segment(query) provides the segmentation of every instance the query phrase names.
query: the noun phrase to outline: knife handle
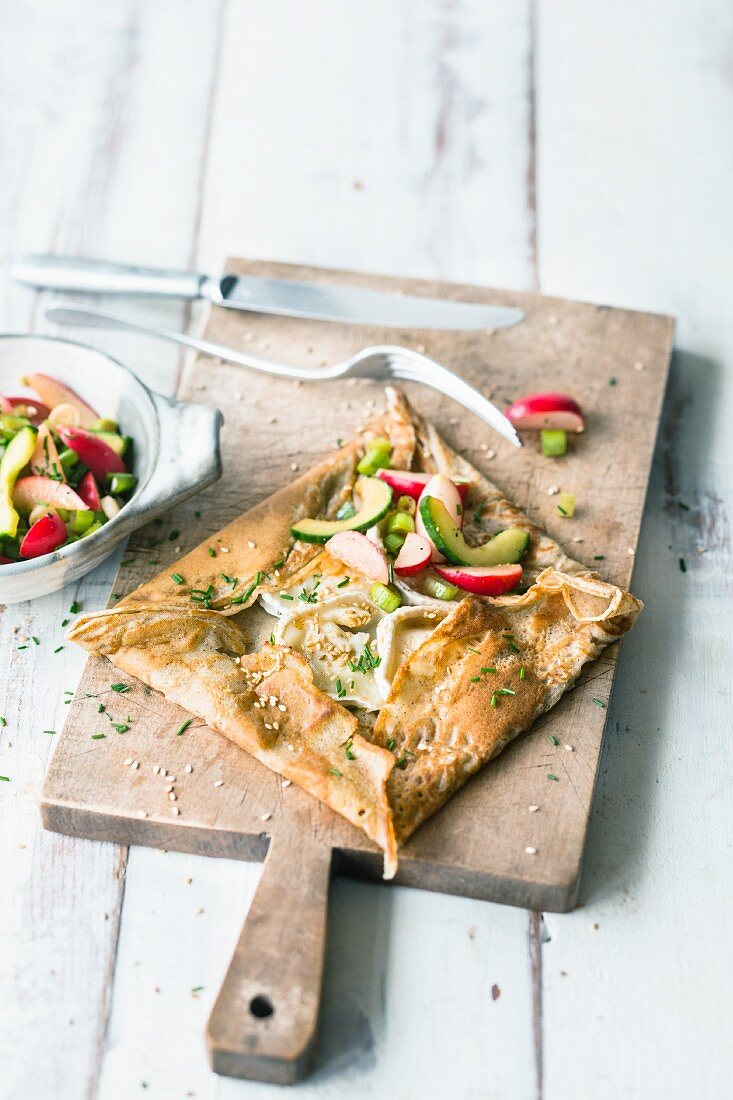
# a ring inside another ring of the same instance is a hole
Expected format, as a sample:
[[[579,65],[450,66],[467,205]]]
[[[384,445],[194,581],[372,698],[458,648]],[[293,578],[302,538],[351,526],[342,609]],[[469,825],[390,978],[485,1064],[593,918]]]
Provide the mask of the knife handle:
[[[202,289],[207,277],[196,273],[165,270],[69,257],[41,256],[27,256],[11,265],[11,274],[15,280],[34,287],[73,292],[194,299],[201,297]]]

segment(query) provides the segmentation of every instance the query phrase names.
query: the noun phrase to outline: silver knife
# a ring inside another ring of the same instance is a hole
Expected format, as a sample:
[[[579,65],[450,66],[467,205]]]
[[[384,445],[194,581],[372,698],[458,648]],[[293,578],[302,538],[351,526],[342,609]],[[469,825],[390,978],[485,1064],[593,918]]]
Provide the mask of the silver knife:
[[[523,311],[513,307],[437,299],[349,287],[226,274],[218,278],[192,272],[170,271],[98,261],[50,256],[28,256],[14,263],[11,268],[13,279],[30,286],[72,292],[192,299],[206,298],[216,305],[246,311],[349,323],[404,328],[455,329],[494,329],[513,325],[523,321]]]

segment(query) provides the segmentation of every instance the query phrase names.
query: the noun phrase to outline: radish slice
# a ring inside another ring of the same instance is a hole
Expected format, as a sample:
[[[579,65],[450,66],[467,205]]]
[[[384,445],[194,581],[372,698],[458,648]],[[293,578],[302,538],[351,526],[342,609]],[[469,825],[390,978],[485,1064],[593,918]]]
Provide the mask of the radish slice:
[[[80,428],[70,427],[57,427],[57,433],[65,445],[76,453],[83,464],[89,468],[98,480],[102,481],[107,473],[126,473],[126,467],[120,456],[99,437]]]
[[[63,404],[72,405],[77,411],[79,415],[79,425],[83,427],[90,427],[98,418],[98,414],[74,391],[62,383],[44,374],[36,373],[25,377],[22,381],[37,392],[42,401],[51,409]]]
[[[394,571],[401,576],[410,576],[422,571],[430,562],[434,547],[430,540],[414,532],[409,532],[406,536],[405,540],[394,563]]]
[[[440,500],[444,505],[453,523],[460,529],[463,521],[463,508],[459,492],[453,482],[444,475],[438,474],[432,476],[425,486],[421,495],[415,519],[417,532],[433,546],[431,562],[442,562],[446,560],[444,556],[437,548],[431,539],[422,519],[420,507],[420,501],[426,497],[430,497]]]
[[[444,580],[464,590],[479,594],[493,596],[501,595],[512,590],[520,581],[522,574],[522,568],[520,564],[485,567],[451,566],[434,565],[435,572]]]
[[[13,492],[13,502],[15,506],[23,511],[31,511],[35,506],[40,504],[63,508],[77,511],[88,510],[88,506],[84,501],[68,484],[43,476],[28,476],[16,482]]]
[[[42,423],[37,434],[36,449],[30,463],[33,473],[40,476],[51,474],[56,475],[65,483],[66,479],[53,436],[47,424]]]
[[[560,393],[542,393],[527,396],[515,402],[504,413],[516,428],[529,430],[556,429],[574,432],[582,432],[585,426],[583,414],[579,404],[570,396]]]
[[[33,558],[42,556],[55,550],[65,542],[68,536],[66,526],[55,513],[47,513],[28,530],[20,546],[20,557],[25,558]]]
[[[96,511],[100,511],[102,507],[99,493],[95,478],[91,470],[88,470],[82,478],[77,488],[78,494],[89,509]]]
[[[396,496],[402,495],[411,497],[417,501],[428,483],[435,475],[423,472],[416,472],[403,470],[385,469],[379,469],[375,472],[377,477],[386,482],[392,487]],[[470,488],[470,483],[466,481],[456,480],[454,484],[460,494],[461,500],[465,500]]]
[[[48,416],[50,411],[45,404],[31,397],[21,396],[12,396],[0,399],[0,411],[9,412],[17,416],[24,416],[36,426],[40,425]]]
[[[369,579],[386,585],[389,581],[389,570],[387,560],[383,552],[362,532],[344,531],[332,536],[326,544],[327,551],[335,558]]]

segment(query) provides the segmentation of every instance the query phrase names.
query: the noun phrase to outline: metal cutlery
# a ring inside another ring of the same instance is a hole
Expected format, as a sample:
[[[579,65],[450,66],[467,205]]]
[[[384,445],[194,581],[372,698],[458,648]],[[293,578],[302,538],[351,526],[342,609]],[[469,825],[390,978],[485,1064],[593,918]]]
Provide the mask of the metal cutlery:
[[[132,330],[174,342],[202,353],[254,370],[281,377],[311,381],[323,381],[354,377],[417,382],[428,386],[455,400],[474,413],[516,447],[521,447],[521,442],[513,426],[500,410],[468,384],[439,363],[413,350],[395,345],[379,345],[366,348],[340,363],[316,369],[267,361],[230,347],[192,336],[149,322],[90,307],[81,307],[55,304],[46,309],[47,319],[58,324]]]
[[[521,310],[513,307],[413,296],[339,285],[307,283],[247,275],[226,274],[216,277],[190,272],[170,271],[91,260],[50,256],[28,256],[12,264],[11,274],[19,282],[35,287],[71,292],[192,299],[204,298],[219,306],[254,312],[349,323],[402,328],[459,329],[494,329],[520,323],[524,316]]]

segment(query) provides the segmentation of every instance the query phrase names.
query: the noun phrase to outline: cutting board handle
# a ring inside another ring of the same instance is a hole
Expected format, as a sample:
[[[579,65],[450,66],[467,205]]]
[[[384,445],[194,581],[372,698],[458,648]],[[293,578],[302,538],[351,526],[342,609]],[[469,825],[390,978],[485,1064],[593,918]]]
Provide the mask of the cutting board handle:
[[[282,1084],[293,1084],[308,1073],[314,1053],[321,994],[332,849],[302,834],[295,845],[292,836],[271,839],[262,875],[226,975],[207,1024],[207,1042],[212,1069],[218,1074]]]

